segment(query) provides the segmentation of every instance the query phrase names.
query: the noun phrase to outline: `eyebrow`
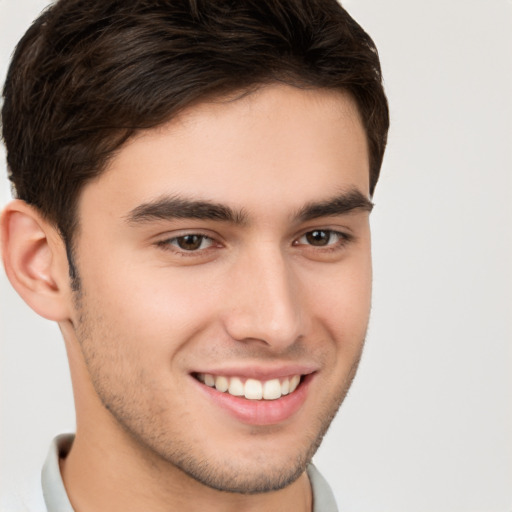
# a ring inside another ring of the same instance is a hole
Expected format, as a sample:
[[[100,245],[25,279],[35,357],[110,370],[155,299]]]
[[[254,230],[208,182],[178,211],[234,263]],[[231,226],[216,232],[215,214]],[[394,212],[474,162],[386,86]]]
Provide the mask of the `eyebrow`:
[[[369,199],[357,189],[351,189],[332,198],[319,202],[312,202],[307,204],[298,211],[297,218],[304,222],[318,218],[332,216],[344,215],[358,210],[371,212],[374,206],[371,200]]]
[[[128,222],[134,224],[145,223],[156,220],[188,219],[211,220],[236,224],[240,225],[246,223],[247,217],[245,213],[241,210],[237,211],[225,205],[205,200],[193,200],[175,196],[164,196],[153,201],[142,204],[130,211],[126,218]]]
[[[229,223],[237,225],[243,225],[248,223],[248,216],[242,209],[236,210],[226,205],[206,200],[196,200],[175,196],[164,196],[140,205],[129,212],[126,218],[129,224],[142,224],[157,220],[187,219],[210,220]],[[358,190],[354,189],[324,201],[307,203],[293,217],[302,222],[322,217],[342,215],[356,210],[371,211],[374,204]]]

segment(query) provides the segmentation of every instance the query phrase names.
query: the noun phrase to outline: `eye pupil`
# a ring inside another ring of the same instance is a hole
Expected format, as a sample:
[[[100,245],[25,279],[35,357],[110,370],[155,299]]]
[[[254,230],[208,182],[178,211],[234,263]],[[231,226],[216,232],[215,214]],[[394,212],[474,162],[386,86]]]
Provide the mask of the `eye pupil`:
[[[201,245],[203,240],[203,236],[191,234],[192,235],[187,235],[177,238],[177,243],[180,248],[184,250],[195,250],[199,249]]]
[[[316,246],[324,246],[328,244],[330,240],[330,236],[329,232],[320,230],[317,230],[306,233],[306,238],[309,244]]]

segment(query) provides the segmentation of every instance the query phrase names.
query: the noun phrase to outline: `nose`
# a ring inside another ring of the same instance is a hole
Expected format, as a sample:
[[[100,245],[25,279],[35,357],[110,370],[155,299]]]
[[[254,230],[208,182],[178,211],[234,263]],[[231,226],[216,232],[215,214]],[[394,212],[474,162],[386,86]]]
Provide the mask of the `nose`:
[[[305,334],[306,320],[301,304],[300,288],[290,263],[279,248],[260,247],[259,249],[239,258],[231,272],[228,287],[229,298],[224,317],[225,328],[232,338],[239,341],[258,340],[270,346],[277,351],[284,350]]]

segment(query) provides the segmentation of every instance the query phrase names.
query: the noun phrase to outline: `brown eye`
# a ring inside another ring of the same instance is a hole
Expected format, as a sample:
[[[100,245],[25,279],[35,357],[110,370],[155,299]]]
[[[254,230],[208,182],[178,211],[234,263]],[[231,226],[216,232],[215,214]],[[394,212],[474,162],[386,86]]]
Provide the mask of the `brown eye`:
[[[203,242],[207,237],[201,235],[191,234],[186,236],[177,237],[175,240],[177,246],[181,249],[188,251],[194,251],[202,248]]]
[[[351,241],[353,237],[349,234],[343,233],[338,231],[327,229],[315,229],[305,233],[293,243],[297,246],[307,246],[313,248],[322,248],[335,250],[343,248],[347,243]]]
[[[305,238],[308,244],[314,246],[324,246],[328,245],[331,239],[331,232],[322,230],[315,230],[305,234]]]
[[[213,248],[218,248],[222,247],[216,242],[216,240],[204,234],[192,232],[166,239],[156,242],[156,246],[164,250],[169,251],[175,255],[202,258],[206,257],[207,253],[211,255],[209,250]]]

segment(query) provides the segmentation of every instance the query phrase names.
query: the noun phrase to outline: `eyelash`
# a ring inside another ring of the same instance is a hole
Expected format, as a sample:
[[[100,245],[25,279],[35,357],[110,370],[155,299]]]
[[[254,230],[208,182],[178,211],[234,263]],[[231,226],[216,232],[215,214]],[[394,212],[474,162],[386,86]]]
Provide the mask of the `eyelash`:
[[[203,253],[209,249],[215,244],[215,240],[213,238],[201,233],[197,233],[191,232],[178,236],[170,238],[156,242],[156,245],[162,249],[172,251],[181,256],[194,256]],[[196,249],[187,250],[179,246],[179,241],[184,239],[188,237],[196,237],[200,238],[200,247]],[[205,248],[201,248],[201,247],[205,241],[209,241],[210,245]]]
[[[331,229],[314,229],[303,233],[302,235],[294,240],[292,244],[295,247],[303,245],[318,251],[325,253],[333,252],[341,249],[354,239],[353,235]],[[197,256],[204,253],[216,245],[215,239],[199,232],[191,232],[156,242],[156,245],[164,250],[171,251],[180,256],[186,257]],[[315,246],[310,243],[301,243],[302,238],[307,240],[308,235],[314,236],[315,233],[319,233],[327,234],[329,238],[326,245]],[[179,246],[179,241],[189,237],[198,237],[200,240],[199,248],[187,250]],[[209,242],[208,247],[201,247],[205,241]],[[338,238],[333,244],[331,241],[334,236]]]
[[[325,245],[316,246],[311,244],[303,244],[316,249],[321,250],[324,252],[330,252],[338,250],[342,248],[354,239],[353,235],[346,233],[330,229],[315,229],[306,232],[293,242],[293,246],[303,245],[299,243],[301,239],[306,238],[310,235],[314,236],[315,233],[321,233],[328,234],[329,238],[327,244]],[[333,236],[338,238],[335,243],[330,243]]]

